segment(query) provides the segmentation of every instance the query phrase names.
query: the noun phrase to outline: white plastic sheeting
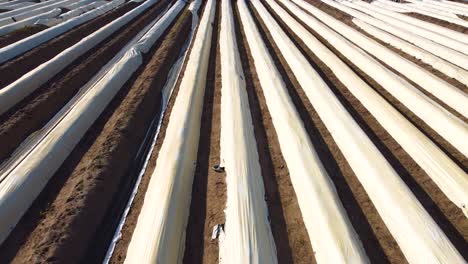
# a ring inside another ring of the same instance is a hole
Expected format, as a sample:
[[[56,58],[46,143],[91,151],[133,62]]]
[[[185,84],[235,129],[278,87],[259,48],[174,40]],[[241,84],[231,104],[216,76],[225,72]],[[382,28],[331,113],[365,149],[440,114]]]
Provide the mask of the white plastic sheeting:
[[[65,112],[59,121],[44,137],[29,149],[9,166],[2,170],[0,176],[0,215],[9,215],[0,219],[0,244],[4,240],[41,191],[51,177],[70,153],[81,138],[98,117],[119,90],[143,62],[142,53],[146,53],[168,27],[178,13],[173,12],[162,18],[131,48],[125,54],[97,83],[83,94],[73,106]],[[174,5],[174,9],[181,9],[184,4],[179,1]]]
[[[40,19],[56,17],[57,16],[62,12],[62,10],[58,8],[46,12],[20,21],[3,26],[0,27],[0,36],[2,36],[10,33],[14,31],[22,28],[26,26],[32,25],[37,21]]]
[[[80,1],[76,1],[69,4],[62,6],[64,7],[71,10],[78,8],[79,8],[88,4],[96,0],[82,0]]]
[[[379,0],[372,2],[372,4],[389,10],[390,10],[394,8],[402,9],[398,12],[404,11],[405,12],[414,12],[422,14],[428,16],[436,18],[455,24],[467,27],[468,26],[468,22],[464,20],[453,14],[450,16],[444,14],[428,11],[423,8],[419,7],[421,6],[416,6],[404,4],[398,4],[394,2],[386,0]]]
[[[417,11],[425,11],[425,12],[441,16],[442,17],[450,18],[459,19],[457,15],[454,13],[444,11],[439,9],[435,9],[431,7],[425,6],[427,5],[415,4],[405,4],[405,6]]]
[[[135,17],[156,3],[159,0],[148,0],[148,1],[90,35],[86,37],[79,42],[63,51],[50,60],[24,75],[22,77],[11,84],[0,90],[0,114],[6,111],[49,80],[51,78],[65,68],[80,56],[104,40],[117,30],[124,26]]]
[[[402,13],[412,12],[413,10],[406,5],[398,4],[394,2],[390,1],[387,4],[386,0],[385,2],[378,0],[374,0],[371,4],[383,7],[390,11]]]
[[[450,77],[455,79],[468,86],[468,71],[450,63],[414,45],[400,39],[391,34],[377,28],[365,22],[358,19],[353,19],[353,22],[364,31],[386,43],[391,45],[417,58]]]
[[[72,3],[72,2],[76,0],[64,0],[59,2],[51,3],[50,4],[45,6],[37,7],[36,6],[42,4],[38,4],[25,8],[30,8],[32,9],[25,12],[18,13],[1,19],[0,20],[0,25],[5,25],[11,23],[11,21],[18,21],[29,18],[54,9],[59,7],[63,7],[64,5]],[[19,10],[21,9],[16,9],[16,10],[4,13],[0,13],[0,17],[2,14],[11,13]]]
[[[464,263],[463,258],[443,232],[385,158],[380,154],[378,150],[352,117],[340,103],[334,94],[320,77],[300,51],[276,23],[272,17],[267,17],[267,10],[258,9],[274,40],[314,108],[329,131],[358,179],[366,191],[382,219],[399,245],[409,263]],[[260,6],[259,1],[254,1],[256,6]]]
[[[228,264],[249,263],[277,263],[276,250],[268,218],[268,211],[265,199],[265,193],[248,100],[244,76],[236,42],[234,23],[232,15],[231,0],[223,0],[221,12],[220,46],[222,86],[221,109],[221,130],[220,151],[221,161],[226,170],[227,200],[225,212],[226,216],[225,228],[219,239],[219,253],[220,263]]]
[[[468,36],[465,34],[433,23],[424,21],[416,18],[400,14],[393,13],[389,11],[385,8],[379,7],[374,5],[375,9],[376,8],[384,12],[384,14],[390,15],[394,18],[416,26],[422,27],[423,28],[440,34],[445,35],[465,43],[468,43]],[[451,23],[458,24],[464,26],[468,25],[468,23],[454,14],[450,13],[441,13],[443,12],[435,13],[435,10],[432,14],[437,14],[441,17],[446,17],[445,21],[446,20],[450,20]],[[417,11],[424,7],[417,4],[413,4],[411,5],[406,5],[413,8],[413,10]],[[373,5],[366,4],[366,7]]]
[[[61,5],[62,5],[76,1],[77,0],[48,0],[50,1],[35,4],[30,6],[25,7],[2,13],[0,13],[0,19],[11,17],[14,17],[22,14],[31,12],[31,11],[40,13],[46,11],[41,8],[45,8],[52,7],[49,9],[52,9]]]
[[[416,83],[421,87],[463,115],[468,117],[468,95],[457,88],[446,82],[412,62],[402,57],[356,30],[349,26],[329,16],[322,12],[315,12],[317,17],[324,22],[330,27],[360,47],[366,47],[366,51]],[[338,5],[335,1],[323,0],[322,1],[334,7]]]
[[[446,17],[457,18],[457,15],[454,13],[443,10],[426,5],[421,1],[416,2],[418,3],[409,4],[405,4],[405,6],[407,6],[417,10],[423,10],[427,12],[431,12],[433,14],[437,14]]]
[[[452,8],[452,7],[439,4],[435,1],[431,0],[431,1],[411,0],[405,0],[411,3],[429,8],[437,11],[450,13],[464,15],[464,16],[468,16],[468,12],[461,8]]]
[[[359,2],[342,2],[342,4],[355,9],[401,28],[402,28],[416,35],[424,37],[457,51],[468,55],[468,42],[467,40],[468,36],[458,32],[441,27],[437,25],[404,15],[388,11],[377,6],[358,1]],[[446,32],[441,33],[442,30]]]
[[[244,1],[240,0],[238,4],[239,14],[252,56],[256,70],[278,139],[283,156],[287,165],[308,234],[315,254],[315,258],[318,263],[364,263],[368,262],[360,241],[349,220],[338,196],[335,188],[317,154],[289,95],[286,87],[268,51]]]
[[[109,2],[105,1],[94,1],[94,2],[87,4],[76,9],[70,10],[70,11],[60,15],[59,18],[64,19],[62,20],[67,20],[71,18],[79,15],[93,9],[101,6]]]
[[[21,2],[23,3],[12,4],[8,3],[2,4],[0,4],[0,9],[5,10],[12,10],[29,6],[37,4],[38,3],[32,2]]]
[[[178,78],[180,75],[183,67],[183,63],[188,54],[189,47],[190,47],[197,27],[199,18],[197,13],[201,4],[200,0],[196,0],[191,3],[188,9],[192,14],[192,23],[190,35],[182,50],[178,59],[172,66],[167,80],[162,90],[162,107],[160,115],[157,121],[157,125],[156,132],[152,139],[149,149],[145,158],[143,166],[139,173],[131,194],[121,217],[120,222],[114,234],[112,241],[109,246],[108,250],[104,259],[103,264],[109,263],[114,251],[116,245],[122,236],[122,230],[134,200],[138,192],[141,180],[147,169],[148,164],[158,139],[164,116],[166,114],[167,106],[172,95],[172,93],[177,83]],[[149,131],[146,136],[150,136]]]
[[[300,19],[312,28],[332,45],[341,53],[353,62],[356,66],[360,68],[421,119],[462,153],[468,156],[468,141],[464,140],[468,135],[468,125],[443,108],[409,83],[383,66],[360,48],[355,45],[333,30],[340,31],[349,27],[348,26],[302,0],[292,0],[296,3],[322,21],[322,23],[313,17],[302,12]],[[373,42],[359,42],[358,46],[365,47],[368,52],[376,46],[369,45]],[[345,36],[356,38],[361,33],[355,34],[355,29],[350,32],[346,32]],[[299,9],[287,2],[291,8]]]
[[[389,103],[364,81],[348,66],[298,22],[276,3],[272,1],[267,1],[273,9],[281,18],[291,30],[301,38],[308,47],[333,73],[376,119],[384,128],[432,179],[437,184],[444,194],[468,216],[468,194],[466,191],[468,188],[468,179],[465,172],[459,167],[426,136],[393,107]]]
[[[335,4],[329,1],[328,4],[350,15],[376,27],[380,29],[390,33],[407,41],[419,47],[460,67],[468,70],[468,56],[462,53],[453,50],[449,48],[434,42],[426,38],[418,36],[404,29],[396,27],[390,23],[384,22],[373,17],[357,11],[343,5]]]
[[[35,2],[31,2],[31,0],[15,0],[13,1],[0,1],[0,9],[2,9],[6,6],[12,6],[22,3],[36,4]]]
[[[201,119],[211,44],[216,1],[208,0],[194,41],[173,107],[166,131],[166,135],[160,149],[155,168],[152,174],[144,200],[127,252],[125,263],[181,263],[185,245],[185,232],[190,206],[192,185],[197,156],[201,123]]]
[[[88,21],[95,18],[100,15],[125,3],[125,0],[115,0],[91,11],[69,20],[66,22],[42,31],[38,33],[2,48],[0,48],[0,63],[3,63],[29,50],[34,48],[51,39],[62,34],[67,31]],[[138,13],[142,12],[141,6],[145,6],[148,7],[147,3],[154,3],[158,0],[148,0],[146,3],[140,6],[131,11],[121,18],[136,15],[134,10],[139,10]]]
[[[437,3],[437,4],[444,5],[442,6],[447,6],[452,8],[461,9],[468,12],[468,5],[467,7],[468,2],[466,0],[465,3],[459,3],[448,0],[442,0]]]
[[[104,5],[109,2],[98,0],[100,1],[95,1],[86,5],[83,6],[69,11],[58,16],[59,17],[49,18],[40,19],[34,24],[38,25],[36,24],[44,25],[48,27],[54,26],[58,24],[78,16],[91,10],[99,7]]]

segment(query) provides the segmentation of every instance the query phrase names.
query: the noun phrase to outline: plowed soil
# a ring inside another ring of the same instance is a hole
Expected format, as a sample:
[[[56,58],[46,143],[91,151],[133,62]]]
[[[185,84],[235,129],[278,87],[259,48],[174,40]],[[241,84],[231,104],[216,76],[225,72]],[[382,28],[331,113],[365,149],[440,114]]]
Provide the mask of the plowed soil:
[[[39,32],[47,28],[46,26],[31,26],[18,30],[17,30],[9,34],[0,37],[0,48],[6,47],[7,46],[13,43],[30,36]],[[0,85],[1,88],[3,86],[1,85]]]

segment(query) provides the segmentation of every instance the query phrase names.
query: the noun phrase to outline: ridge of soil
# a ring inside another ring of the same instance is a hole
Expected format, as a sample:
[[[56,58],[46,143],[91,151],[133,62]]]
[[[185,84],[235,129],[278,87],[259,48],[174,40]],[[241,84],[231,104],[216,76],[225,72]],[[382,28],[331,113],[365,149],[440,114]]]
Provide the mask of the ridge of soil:
[[[468,28],[463,26],[459,25],[443,20],[429,16],[425,15],[415,12],[409,12],[407,13],[402,13],[404,14],[420,20],[434,24],[453,30],[461,33],[468,34]]]
[[[0,37],[0,48],[1,48],[5,47],[22,39],[26,38],[39,32],[47,28],[46,26],[42,25],[35,25],[33,26],[28,26],[21,29],[19,29],[6,35]],[[2,87],[1,83],[0,87]]]

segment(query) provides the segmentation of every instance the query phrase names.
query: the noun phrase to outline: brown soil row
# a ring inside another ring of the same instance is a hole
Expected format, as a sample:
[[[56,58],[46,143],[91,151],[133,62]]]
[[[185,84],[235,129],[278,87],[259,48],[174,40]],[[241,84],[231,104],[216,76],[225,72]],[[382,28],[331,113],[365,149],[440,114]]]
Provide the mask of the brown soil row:
[[[30,135],[45,125],[80,89],[87,82],[146,25],[156,18],[167,4],[169,1],[161,1],[156,5],[102,42],[101,44],[87,52],[76,61],[67,67],[53,78],[0,117],[0,144],[2,147],[0,150],[0,160],[7,158],[18,146],[22,142]]]
[[[143,205],[145,194],[149,184],[150,179],[156,165],[157,158],[165,136],[170,116],[172,112],[173,106],[179,90],[181,80],[184,75],[184,71],[186,67],[186,61],[185,61],[181,71],[177,82],[167,106],[162,122],[159,135],[156,142],[153,152],[150,158],[144,174],[139,185],[137,194],[135,196],[123,227],[121,231],[122,235],[120,240],[116,244],[110,263],[112,264],[123,263],[125,259],[128,246],[132,237],[134,229],[137,223],[139,214]],[[205,97],[205,101],[210,101],[209,97]],[[199,17],[202,13],[199,9],[198,13]],[[193,48],[190,45],[188,52]]]
[[[460,25],[455,24],[436,18],[435,18],[414,12],[410,12],[408,13],[402,13],[404,14],[418,19],[424,21],[431,23],[450,29],[461,33],[468,34],[468,28]]]
[[[27,52],[21,55],[20,56],[0,65],[0,85],[0,89],[10,84],[28,72],[32,70],[41,64],[49,60],[64,50],[70,47],[89,35],[136,7],[140,3],[131,2],[83,24]],[[31,29],[37,29],[35,27]]]
[[[110,224],[114,225],[116,220],[107,218],[110,211],[122,194],[122,183],[127,181],[135,156],[152,120],[160,114],[161,100],[161,90],[165,82],[171,66],[175,62],[190,29],[191,14],[186,10],[178,19],[166,35],[145,58],[145,64],[123,87],[87,133],[54,176],[30,209],[0,249],[0,259],[15,263],[79,263],[100,263],[101,259],[92,257],[103,257],[109,242],[101,239],[102,231]],[[103,244],[95,243],[102,240]]]
[[[257,145],[265,188],[268,209],[271,228],[277,251],[277,255],[279,263],[316,263],[313,249],[305,226],[303,220],[296,195],[290,179],[288,168],[281,151],[277,136],[265,99],[262,88],[260,84],[254,63],[237,9],[235,15],[236,23],[236,30],[237,40],[246,81],[250,107],[254,128]],[[263,35],[266,33],[260,28],[259,28]],[[252,16],[257,17],[253,11]],[[286,83],[289,80],[285,78]]]
[[[227,195],[225,178],[226,176],[225,172],[217,172],[212,168],[220,163],[221,102],[221,69],[219,36],[221,19],[221,1],[217,2],[214,24],[210,57],[202,118],[202,123],[199,146],[197,155],[198,157],[192,189],[192,198],[188,223],[186,233],[185,251],[183,261],[185,263],[207,263],[214,264],[218,263],[219,257],[219,247],[218,240],[211,240],[212,231],[214,226],[225,223],[225,217],[224,210],[226,206]]]
[[[2,48],[20,40],[26,38],[43,30],[47,28],[46,26],[42,26],[36,25],[38,26],[29,26],[15,31],[9,34],[0,37],[0,48]],[[0,83],[0,87],[4,87],[1,85]]]
[[[463,241],[468,238],[468,222],[459,208],[452,203],[448,199],[435,184],[430,178],[383,128],[378,123],[354,96],[341,84],[327,67],[324,65],[319,68],[324,70],[329,80],[333,83],[332,88],[337,96],[347,108],[359,124],[402,178],[429,213],[444,231],[460,252],[467,252],[467,246]],[[365,81],[386,99],[404,115],[417,126],[421,125],[411,119],[415,117],[405,107],[394,98],[383,90],[384,89],[347,59],[310,28],[308,28],[315,36],[346,63]],[[320,60],[314,58],[313,53],[304,46],[296,35],[293,39],[297,40],[298,45],[303,46],[303,51],[308,55],[311,60]],[[459,164],[466,169],[466,158]]]

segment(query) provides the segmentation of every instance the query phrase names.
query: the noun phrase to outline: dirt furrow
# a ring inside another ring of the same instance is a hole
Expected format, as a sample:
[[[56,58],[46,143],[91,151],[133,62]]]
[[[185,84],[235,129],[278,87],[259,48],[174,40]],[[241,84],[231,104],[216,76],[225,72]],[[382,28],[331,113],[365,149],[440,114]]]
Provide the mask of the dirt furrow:
[[[159,115],[161,106],[161,91],[170,70],[182,48],[190,29],[191,15],[186,9],[166,34],[145,57],[144,64],[123,87],[87,133],[54,176],[4,244],[0,247],[0,259],[15,263],[33,262],[38,263],[48,262],[55,263],[99,263],[107,250],[110,237],[108,230],[110,225],[115,227],[117,223],[112,217],[119,214],[114,211],[122,207],[114,204],[120,200],[124,205],[127,199],[119,199],[123,195],[128,194],[132,186],[128,182],[136,175],[132,173],[136,154],[152,120]]]
[[[117,53],[142,29],[159,15],[167,5],[169,1],[167,0],[158,3],[138,18],[120,30],[113,34],[99,45],[85,54],[31,94],[14,107],[7,112],[0,116],[0,144],[2,147],[0,150],[0,161],[7,158],[18,146],[22,142],[31,134],[44,126],[80,89],[84,85]]]
[[[415,18],[416,18],[420,20],[435,24],[444,27],[461,33],[468,34],[468,28],[467,28],[463,26],[448,22],[440,19],[425,15],[414,12],[411,12],[407,13],[401,13]]]
[[[0,48],[2,48],[20,40],[26,38],[43,30],[47,28],[46,26],[40,25],[35,25],[33,26],[29,26],[15,31],[6,35],[0,37]],[[2,86],[0,82],[0,87],[4,87]]]
[[[0,89],[10,84],[28,72],[32,70],[41,64],[49,60],[64,50],[75,44],[87,36],[93,33],[104,26],[108,24],[112,21],[128,12],[140,4],[141,3],[130,2],[122,6],[105,14],[91,20],[51,40],[46,42],[16,58],[13,59],[0,65],[0,85]]]
[[[302,50],[312,64],[320,65],[321,74],[341,102],[348,110],[361,127],[390,163],[413,192],[429,213],[436,221],[449,238],[459,250],[461,252],[467,252],[467,246],[463,241],[468,238],[468,222],[459,208],[448,199],[429,177],[387,132],[369,112],[365,108],[334,75],[331,70],[316,57],[295,34],[289,31],[289,35]],[[383,89],[369,77],[337,51],[327,42],[316,34],[312,29],[308,28],[317,38],[336,54],[358,74],[362,79],[379,92]]]

